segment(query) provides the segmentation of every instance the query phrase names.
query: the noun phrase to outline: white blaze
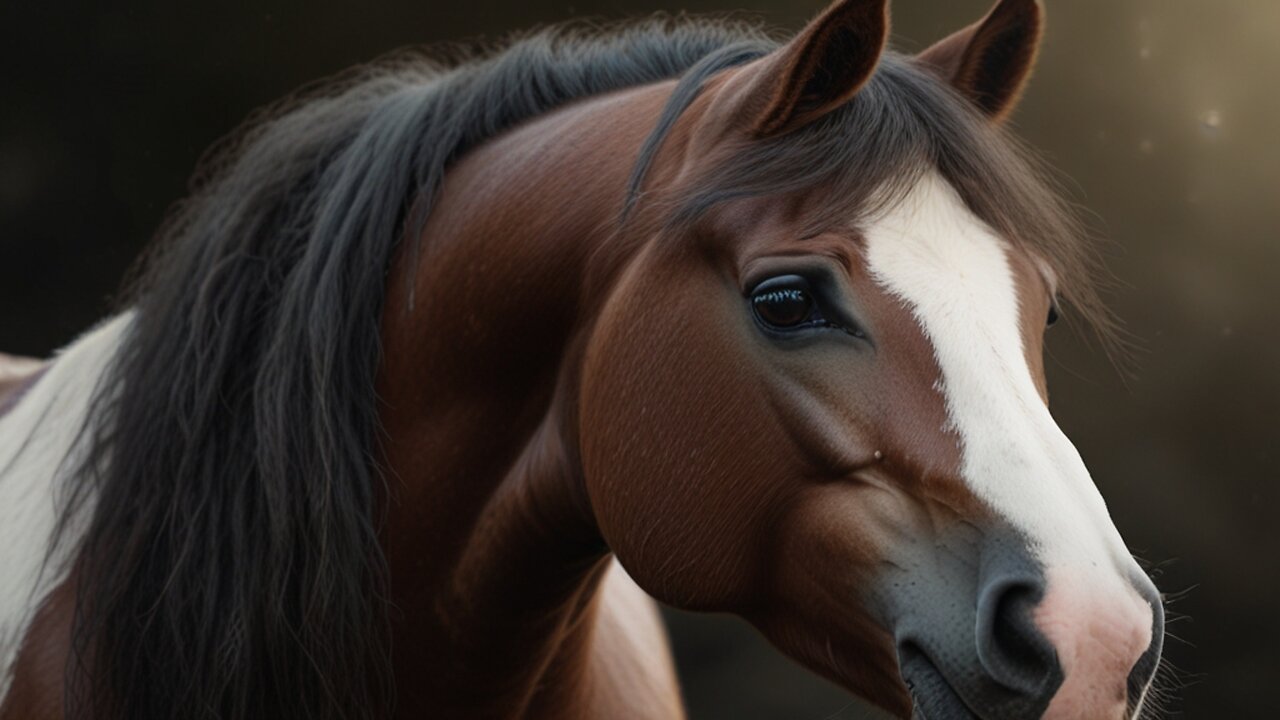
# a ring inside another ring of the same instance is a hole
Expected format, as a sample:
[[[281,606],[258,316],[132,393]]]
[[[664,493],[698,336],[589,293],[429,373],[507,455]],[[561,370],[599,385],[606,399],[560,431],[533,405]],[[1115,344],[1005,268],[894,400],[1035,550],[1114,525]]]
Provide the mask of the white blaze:
[[[1130,578],[1137,571],[1076,449],[1060,430],[1039,395],[1023,348],[1017,287],[1008,260],[1009,246],[969,211],[953,188],[936,175],[929,175],[898,205],[866,228],[868,266],[875,280],[907,305],[934,347],[949,423],[962,442],[962,476],[974,494],[1030,540],[1031,550],[1046,570],[1047,589],[1034,621],[1056,649],[1065,680],[1045,713],[1054,720],[1125,717],[1127,676],[1151,640],[1152,609],[1138,596]]]
[[[1028,535],[1040,560],[1047,566],[1107,561],[1111,568],[1126,570],[1132,562],[1078,453],[1054,421],[1040,396],[1027,362],[1020,330],[1018,293],[1007,255],[1007,244],[973,214],[951,186],[935,174],[929,174],[900,203],[866,227],[868,265],[874,279],[909,307],[935,349],[949,421],[963,443],[963,476],[973,492],[1010,523]]]

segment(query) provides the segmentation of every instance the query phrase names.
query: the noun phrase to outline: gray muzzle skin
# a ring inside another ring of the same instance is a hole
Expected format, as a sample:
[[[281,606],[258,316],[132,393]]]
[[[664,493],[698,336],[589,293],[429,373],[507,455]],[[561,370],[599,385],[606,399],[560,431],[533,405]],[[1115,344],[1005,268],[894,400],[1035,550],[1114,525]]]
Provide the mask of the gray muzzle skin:
[[[1047,583],[1044,568],[1026,551],[1027,543],[1013,531],[984,532],[969,524],[934,542],[923,539],[895,554],[894,565],[879,576],[879,604],[895,634],[901,674],[913,697],[916,718],[939,720],[1024,720],[1042,717],[1065,678],[1054,647],[1033,622],[1034,613],[1045,594]],[[1133,669],[1127,682],[1131,708],[1139,702],[1153,675],[1160,655],[1163,620],[1159,595],[1149,579],[1139,573],[1130,580],[1141,597],[1154,607],[1152,644]]]

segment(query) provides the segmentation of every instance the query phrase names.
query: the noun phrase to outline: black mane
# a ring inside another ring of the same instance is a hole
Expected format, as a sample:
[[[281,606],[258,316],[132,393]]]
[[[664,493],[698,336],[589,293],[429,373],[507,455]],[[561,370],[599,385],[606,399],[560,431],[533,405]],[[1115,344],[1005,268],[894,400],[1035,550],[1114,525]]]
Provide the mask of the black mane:
[[[211,156],[190,198],[164,228],[129,300],[136,317],[96,406],[89,456],[63,521],[93,502],[77,566],[78,602],[67,696],[73,714],[130,718],[372,718],[386,715],[393,701],[385,628],[385,564],[378,544],[375,377],[380,358],[378,329],[389,263],[401,237],[414,236],[450,163],[489,137],[575,99],[681,75],[712,54],[735,63],[761,53],[734,51],[733,47],[768,47],[759,31],[736,24],[660,18],[612,30],[570,24],[530,34],[494,52],[443,63],[421,54],[379,64],[277,108]]]

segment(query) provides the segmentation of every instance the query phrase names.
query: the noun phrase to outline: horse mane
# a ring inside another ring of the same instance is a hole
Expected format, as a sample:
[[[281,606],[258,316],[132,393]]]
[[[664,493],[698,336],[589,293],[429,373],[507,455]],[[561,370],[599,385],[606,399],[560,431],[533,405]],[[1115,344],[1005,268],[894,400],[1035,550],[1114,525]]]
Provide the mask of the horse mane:
[[[86,427],[87,455],[70,490],[59,537],[84,507],[87,525],[73,575],[78,596],[66,695],[72,716],[150,718],[369,718],[385,716],[395,702],[388,656],[386,567],[378,542],[382,480],[377,459],[377,405],[374,386],[379,360],[379,326],[391,257],[402,237],[416,237],[449,165],[469,150],[518,123],[580,98],[680,76],[701,61],[701,76],[756,55],[724,49],[768,46],[760,31],[740,23],[661,17],[617,27],[565,24],[521,36],[498,49],[402,54],[288,100],[250,123],[202,162],[192,193],[161,230],[126,299],[133,320]]]

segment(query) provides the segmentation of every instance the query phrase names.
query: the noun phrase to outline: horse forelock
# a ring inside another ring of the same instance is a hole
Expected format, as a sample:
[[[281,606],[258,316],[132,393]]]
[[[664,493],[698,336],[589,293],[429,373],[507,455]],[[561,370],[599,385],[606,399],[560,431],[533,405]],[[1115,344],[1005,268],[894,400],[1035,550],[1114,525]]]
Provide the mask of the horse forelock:
[[[665,188],[646,188],[645,179],[653,164],[687,162],[687,158],[654,158],[679,115],[698,96],[691,72],[677,91],[641,155],[629,190],[628,209],[634,208],[643,189],[648,208],[638,234],[678,237],[716,208],[746,197],[792,195],[806,208],[795,231],[800,236],[858,227],[901,202],[925,176],[935,172],[956,189],[967,208],[999,235],[1027,253],[1046,273],[1082,328],[1092,332],[1115,361],[1125,361],[1126,342],[1103,296],[1111,281],[1100,261],[1099,245],[1077,213],[1054,173],[1033,151],[1001,125],[997,125],[913,59],[891,51],[884,54],[875,75],[849,102],[799,130],[766,139],[730,134],[723,147],[680,170],[681,180]],[[754,57],[750,54],[724,66],[730,68]]]

